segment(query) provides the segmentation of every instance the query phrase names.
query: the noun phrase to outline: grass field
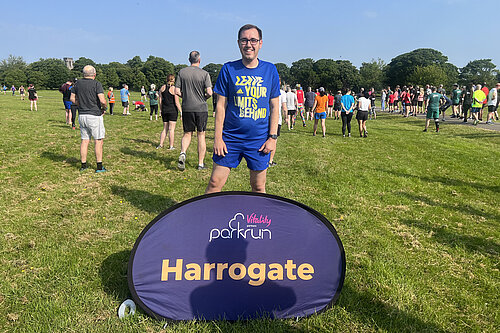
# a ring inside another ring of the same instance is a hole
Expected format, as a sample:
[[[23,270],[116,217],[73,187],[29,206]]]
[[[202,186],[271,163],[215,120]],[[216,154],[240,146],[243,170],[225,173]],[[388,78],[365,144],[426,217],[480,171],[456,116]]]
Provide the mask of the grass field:
[[[146,114],[132,111],[131,117],[105,115],[106,137],[104,148],[104,164],[109,173],[79,172],[79,132],[65,125],[62,98],[57,91],[40,91],[39,112],[30,112],[28,102],[0,94],[0,211],[4,215],[0,222],[0,332],[161,332],[198,331],[221,332],[317,332],[348,331],[429,332],[498,332],[500,328],[500,225],[500,133],[464,126],[443,124],[441,133],[422,133],[423,119],[406,119],[395,115],[381,114],[377,120],[368,122],[369,138],[357,138],[357,125],[353,119],[353,138],[342,138],[339,121],[327,120],[327,138],[311,137],[311,123],[305,128],[299,126],[291,132],[284,130],[278,142],[277,165],[268,171],[267,192],[297,200],[323,213],[334,225],[344,244],[347,260],[347,272],[344,288],[337,304],[322,314],[299,320],[266,320],[233,323],[219,322],[194,322],[164,325],[141,312],[122,321],[115,314],[121,302],[130,297],[126,277],[127,260],[132,247],[141,230],[158,214],[174,204],[203,193],[211,170],[196,171],[196,145],[191,144],[185,172],[176,171],[178,151],[156,150],[162,121],[150,122]],[[249,190],[247,170],[244,163],[230,175],[225,190]],[[211,167],[214,120],[210,118],[207,134],[208,150],[206,162]],[[180,146],[181,122],[177,128],[176,147]],[[96,167],[91,148],[88,161],[92,169]],[[118,104],[115,113],[122,113]]]

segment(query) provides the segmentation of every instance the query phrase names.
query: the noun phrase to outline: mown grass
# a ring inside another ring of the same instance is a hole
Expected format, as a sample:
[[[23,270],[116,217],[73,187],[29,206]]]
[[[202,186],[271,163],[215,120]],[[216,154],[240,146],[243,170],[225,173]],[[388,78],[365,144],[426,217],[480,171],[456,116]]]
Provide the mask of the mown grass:
[[[441,133],[422,133],[423,121],[384,114],[368,124],[369,138],[358,138],[353,120],[353,138],[341,138],[339,121],[327,120],[327,138],[311,137],[311,126],[283,132],[278,142],[277,165],[269,170],[267,192],[302,202],[325,214],[338,231],[346,250],[347,272],[344,288],[337,305],[322,314],[299,320],[264,320],[234,323],[216,322],[193,322],[164,325],[141,312],[125,320],[119,320],[116,311],[121,302],[130,296],[125,275],[129,253],[141,230],[158,214],[173,204],[203,193],[211,171],[196,171],[195,143],[189,149],[187,168],[183,173],[176,170],[178,151],[155,150],[162,122],[150,122],[145,113],[133,112],[131,117],[105,115],[106,131],[104,163],[109,173],[79,172],[79,133],[65,125],[61,96],[57,91],[41,91],[38,112],[30,112],[28,102],[0,94],[0,210],[3,214],[0,224],[0,330],[7,332],[55,332],[254,331],[277,332],[385,331],[394,332],[435,331],[443,332],[476,331],[490,332],[499,331],[500,257],[499,162],[500,133],[464,126],[443,124]],[[243,163],[231,176],[224,190],[249,190],[247,169]],[[209,119],[207,164],[211,166],[213,122]],[[181,126],[178,122],[176,147],[180,146]],[[95,168],[95,158],[89,153],[89,164]],[[122,113],[118,104],[115,113]]]

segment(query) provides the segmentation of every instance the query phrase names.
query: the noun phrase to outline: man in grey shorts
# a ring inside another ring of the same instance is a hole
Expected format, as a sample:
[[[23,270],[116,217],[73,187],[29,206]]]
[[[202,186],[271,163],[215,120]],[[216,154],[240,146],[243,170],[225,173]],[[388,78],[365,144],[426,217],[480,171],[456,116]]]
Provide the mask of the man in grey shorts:
[[[196,130],[198,139],[198,170],[203,170],[207,168],[204,165],[204,159],[206,152],[206,147],[205,134],[208,116],[208,106],[206,101],[212,94],[212,86],[209,73],[199,67],[201,60],[199,51],[192,51],[189,55],[189,59],[191,66],[184,68],[179,71],[175,85],[177,95],[182,98],[182,118],[184,133],[181,142],[181,150],[178,162],[178,170],[185,170],[186,152],[190,144],[193,132]]]
[[[70,99],[73,103],[78,105],[79,113],[79,119],[81,135],[81,145],[80,149],[81,157],[81,171],[87,170],[87,154],[89,142],[92,136],[95,141],[95,153],[97,165],[96,173],[108,171],[102,166],[103,144],[103,140],[105,136],[105,130],[103,122],[103,115],[107,107],[103,89],[101,83],[95,80],[96,74],[96,69],[92,66],[88,65],[83,68],[83,79],[77,81],[71,91],[71,95]]]

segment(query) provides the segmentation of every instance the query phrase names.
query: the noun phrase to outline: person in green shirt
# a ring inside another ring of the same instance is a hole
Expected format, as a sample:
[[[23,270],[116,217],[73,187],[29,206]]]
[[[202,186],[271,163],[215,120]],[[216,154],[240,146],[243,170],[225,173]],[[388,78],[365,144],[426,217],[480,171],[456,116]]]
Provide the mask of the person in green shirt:
[[[458,84],[456,82],[453,86],[454,88],[452,92],[452,113],[451,118],[457,118],[458,116],[461,112],[460,108],[460,104],[462,92],[459,88]]]
[[[432,86],[432,93],[427,96],[427,110],[425,128],[423,131],[426,132],[430,123],[431,119],[434,119],[435,124],[436,128],[436,132],[439,132],[439,112],[440,114],[439,108],[444,101],[443,95],[437,92],[437,88]]]
[[[471,113],[474,119],[473,125],[477,125],[479,123],[479,119],[478,117],[479,113],[482,109],[483,103],[486,99],[486,97],[485,93],[481,90],[482,86],[480,84],[476,85],[475,90],[473,94],[473,100]]]
[[[150,122],[152,119],[153,111],[155,114],[155,119],[157,122],[158,118],[158,92],[155,90],[156,88],[155,84],[151,84],[150,88],[152,89],[148,92],[148,94],[150,105]]]

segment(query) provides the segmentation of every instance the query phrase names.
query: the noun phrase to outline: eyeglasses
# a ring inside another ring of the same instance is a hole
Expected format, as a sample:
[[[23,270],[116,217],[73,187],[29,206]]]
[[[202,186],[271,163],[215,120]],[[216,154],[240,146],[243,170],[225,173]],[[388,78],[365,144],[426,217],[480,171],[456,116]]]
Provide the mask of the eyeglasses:
[[[241,38],[243,39],[239,39],[238,42],[242,45],[246,45],[249,41],[251,45],[255,45],[261,40],[253,38],[251,39]]]

